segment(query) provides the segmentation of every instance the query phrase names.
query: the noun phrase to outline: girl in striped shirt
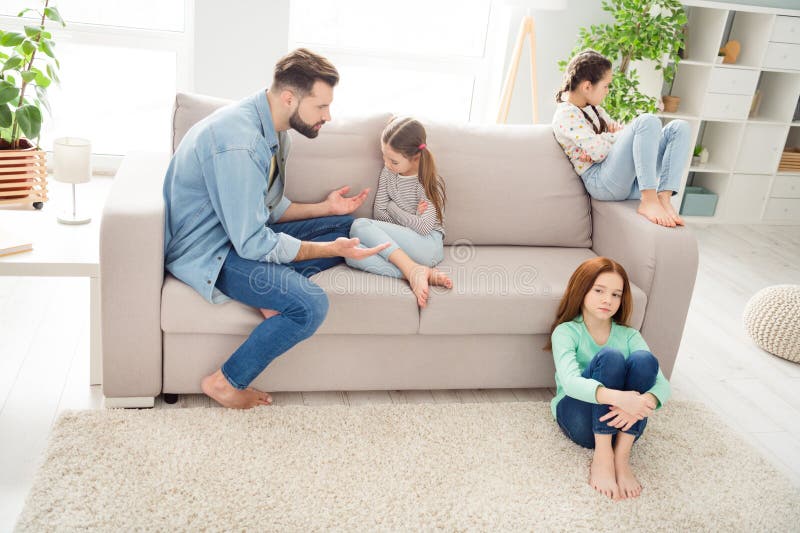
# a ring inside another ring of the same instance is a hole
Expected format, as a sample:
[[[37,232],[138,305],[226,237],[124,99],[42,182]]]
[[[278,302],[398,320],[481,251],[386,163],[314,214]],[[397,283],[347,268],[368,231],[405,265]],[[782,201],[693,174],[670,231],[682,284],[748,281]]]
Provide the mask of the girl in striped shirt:
[[[387,242],[392,243],[389,247],[375,255],[362,260],[345,259],[349,266],[369,272],[408,280],[420,307],[426,307],[430,284],[452,288],[452,282],[447,276],[434,267],[443,260],[443,214],[446,197],[444,181],[437,173],[434,157],[427,145],[426,132],[422,124],[413,118],[394,118],[382,132],[381,147],[385,166],[381,172],[374,205],[373,219],[357,218],[351,226],[350,238],[360,238],[360,247],[370,247]]]
[[[691,131],[688,122],[681,120],[673,120],[663,127],[659,118],[651,114],[641,114],[626,127],[613,121],[600,105],[608,93],[612,78],[612,65],[609,60],[594,50],[584,50],[571,59],[566,69],[561,89],[556,94],[557,105],[552,124],[556,139],[563,148],[592,198],[599,200],[612,201],[639,199],[638,212],[654,223],[668,227],[685,224],[670,202],[670,198],[679,190],[682,174],[690,156]]]

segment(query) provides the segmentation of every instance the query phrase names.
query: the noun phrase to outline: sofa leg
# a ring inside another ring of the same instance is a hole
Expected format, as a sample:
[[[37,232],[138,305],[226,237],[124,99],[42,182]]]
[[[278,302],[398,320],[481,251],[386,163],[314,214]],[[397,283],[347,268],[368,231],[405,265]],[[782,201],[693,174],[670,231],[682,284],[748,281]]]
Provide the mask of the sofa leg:
[[[173,404],[177,403],[178,399],[178,394],[167,393],[163,393],[163,398],[165,403],[169,404]]]

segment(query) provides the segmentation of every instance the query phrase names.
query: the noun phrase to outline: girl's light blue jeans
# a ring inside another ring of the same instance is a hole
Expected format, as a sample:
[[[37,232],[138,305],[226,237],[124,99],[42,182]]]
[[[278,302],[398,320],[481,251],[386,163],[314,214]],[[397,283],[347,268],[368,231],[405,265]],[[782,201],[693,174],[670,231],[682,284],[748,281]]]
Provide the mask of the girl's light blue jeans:
[[[606,159],[591,166],[581,176],[587,191],[592,197],[599,200],[614,201],[641,198],[641,190],[671,191],[674,195],[679,189],[682,174],[690,155],[690,126],[685,120],[673,120],[663,127],[659,118],[651,114],[644,114],[639,116],[621,132]]]
[[[354,220],[350,230],[350,238],[360,238],[360,247],[373,247],[389,241],[391,246],[377,254],[362,260],[357,260],[346,258],[346,263],[351,267],[380,275],[403,278],[403,273],[387,259],[396,249],[401,249],[416,263],[430,267],[435,266],[443,260],[443,234],[438,231],[433,231],[427,235],[421,235],[412,229],[392,223],[363,218]]]

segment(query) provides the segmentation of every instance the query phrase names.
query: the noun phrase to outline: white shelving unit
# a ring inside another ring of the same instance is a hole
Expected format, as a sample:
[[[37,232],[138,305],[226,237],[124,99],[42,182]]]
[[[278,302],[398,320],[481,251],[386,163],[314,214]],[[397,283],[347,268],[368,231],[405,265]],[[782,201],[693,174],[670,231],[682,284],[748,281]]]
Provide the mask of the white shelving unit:
[[[685,58],[679,62],[676,75],[669,94],[682,97],[677,113],[660,113],[663,123],[678,119],[686,120],[692,126],[692,145],[701,144],[709,149],[709,162],[699,166],[687,166],[679,193],[673,198],[676,208],[680,207],[687,182],[705,187],[719,195],[714,217],[686,217],[691,221],[741,223],[800,224],[800,172],[778,172],[778,166],[784,147],[800,147],[800,117],[794,116],[800,104],[800,10],[777,9],[697,0],[686,0],[685,4],[688,18]],[[716,63],[718,50],[730,39],[741,43],[741,52],[735,64]],[[756,92],[760,93],[760,102],[754,114],[751,110]]]

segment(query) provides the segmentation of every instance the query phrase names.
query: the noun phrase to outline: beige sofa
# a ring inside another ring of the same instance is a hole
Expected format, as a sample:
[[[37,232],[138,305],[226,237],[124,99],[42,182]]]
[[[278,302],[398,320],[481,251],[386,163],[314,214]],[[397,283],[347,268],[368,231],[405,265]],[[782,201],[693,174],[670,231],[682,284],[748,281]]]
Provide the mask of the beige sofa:
[[[696,276],[697,252],[695,237],[686,228],[668,229],[652,224],[636,213],[636,202],[591,201],[547,125],[513,126],[429,123],[429,144],[448,186],[446,256],[440,268],[452,274],[454,289],[433,291],[428,307],[421,311],[405,282],[339,266],[312,277],[329,294],[329,315],[315,335],[275,360],[252,385],[271,391],[494,388],[545,387],[554,385],[552,354],[543,350],[557,306],[571,273],[585,259],[604,254],[621,262],[631,277],[634,308],[631,325],[640,329],[669,377],[675,361]],[[103,387],[107,406],[150,406],[158,394],[200,393],[200,379],[219,367],[261,320],[259,311],[236,302],[210,305],[189,287],[163,271],[163,215],[162,184],[170,153],[128,155],[116,176],[103,213],[100,248],[102,291]],[[370,198],[354,215],[370,218],[377,179],[382,163],[378,138],[389,114],[356,118],[335,117],[313,141],[294,134],[292,153],[287,168],[287,197],[298,202],[319,202],[333,189],[349,184],[353,191],[371,187]],[[227,102],[198,96],[177,95],[174,119],[174,148],[191,125]]]

